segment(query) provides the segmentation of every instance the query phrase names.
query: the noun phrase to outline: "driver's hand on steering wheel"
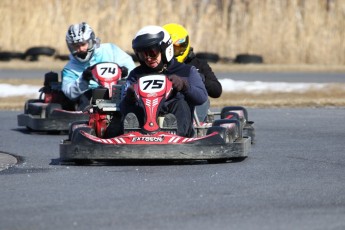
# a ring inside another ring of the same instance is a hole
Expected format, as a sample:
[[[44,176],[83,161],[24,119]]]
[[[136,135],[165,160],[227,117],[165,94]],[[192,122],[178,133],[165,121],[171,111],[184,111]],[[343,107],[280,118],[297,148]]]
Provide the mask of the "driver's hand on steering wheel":
[[[89,81],[94,79],[94,77],[92,73],[92,69],[93,68],[89,67],[85,69],[82,74],[82,78],[86,81],[89,82]]]
[[[184,92],[188,90],[188,82],[184,79],[176,75],[171,75],[168,77],[171,82],[172,82],[173,86],[174,89],[179,92]]]
[[[134,89],[133,85],[132,85],[128,87],[126,91],[125,98],[126,101],[131,104],[134,104],[137,100]]]

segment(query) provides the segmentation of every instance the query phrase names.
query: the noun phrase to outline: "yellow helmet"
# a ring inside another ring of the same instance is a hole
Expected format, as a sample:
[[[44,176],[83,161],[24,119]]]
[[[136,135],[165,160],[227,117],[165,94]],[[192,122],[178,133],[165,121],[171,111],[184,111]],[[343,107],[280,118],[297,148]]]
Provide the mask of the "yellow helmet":
[[[190,50],[190,45],[188,31],[181,25],[175,23],[171,23],[163,26],[164,29],[170,34],[174,47],[174,56],[176,57],[177,61],[183,63],[187,57],[188,54]]]

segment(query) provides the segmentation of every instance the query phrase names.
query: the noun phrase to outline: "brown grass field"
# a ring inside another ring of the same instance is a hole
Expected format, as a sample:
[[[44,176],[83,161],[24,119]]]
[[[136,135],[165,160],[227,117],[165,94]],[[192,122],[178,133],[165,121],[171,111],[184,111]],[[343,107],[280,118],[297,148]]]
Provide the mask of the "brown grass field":
[[[217,53],[222,57],[234,58],[238,54],[243,53],[263,55],[265,65],[224,65],[218,64],[213,67],[217,71],[316,71],[345,72],[345,0],[339,0],[175,0],[31,0],[0,0],[0,52],[7,51],[23,52],[27,49],[36,46],[49,46],[55,48],[59,54],[68,54],[65,42],[65,34],[69,25],[85,21],[89,23],[103,42],[111,42],[118,45],[127,52],[131,52],[131,42],[135,34],[141,27],[152,24],[159,25],[174,22],[184,25],[189,32],[191,42],[196,52],[212,52]],[[311,106],[344,106],[344,85],[338,84],[320,92],[310,91],[300,94],[277,93],[273,94],[238,94],[224,93],[220,99],[211,100],[213,106],[238,105],[254,107]],[[44,58],[41,62],[21,62],[21,66],[14,62],[0,62],[0,69],[10,68],[23,69],[37,68],[48,69],[47,63]],[[0,109],[12,109],[21,110],[26,98],[0,98]],[[29,82],[12,79],[1,83],[42,85],[41,81],[33,81]],[[65,63],[53,61],[52,66],[53,70],[60,71]]]
[[[306,64],[329,65],[345,65],[345,12],[345,0],[188,0],[53,0],[0,0],[0,51],[17,51],[21,52],[33,46],[50,46],[55,48],[62,54],[66,54],[65,33],[70,24],[86,21],[91,25],[103,42],[112,42],[117,44],[126,51],[131,51],[131,42],[136,32],[142,27],[150,24],[161,25],[173,22],[180,23],[188,29],[191,41],[196,51],[216,52],[223,57],[233,58],[240,53],[247,53],[263,55],[266,64]]]

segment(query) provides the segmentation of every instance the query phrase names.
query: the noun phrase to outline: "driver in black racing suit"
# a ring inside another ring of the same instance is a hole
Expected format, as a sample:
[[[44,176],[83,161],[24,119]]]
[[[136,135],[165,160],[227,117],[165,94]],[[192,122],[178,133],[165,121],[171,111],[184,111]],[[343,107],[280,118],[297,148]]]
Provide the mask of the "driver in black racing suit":
[[[204,83],[208,93],[208,96],[214,98],[219,98],[222,93],[222,86],[209,65],[205,60],[197,58],[190,44],[190,40],[188,32],[182,25],[174,23],[170,23],[163,26],[164,29],[170,34],[174,47],[174,56],[179,62],[195,66],[202,77]],[[196,106],[197,115],[200,122],[205,122],[210,105],[210,101],[208,100],[200,106]]]
[[[198,72],[195,67],[178,62],[174,57],[173,45],[170,36],[166,30],[159,26],[146,26],[139,30],[132,42],[132,47],[139,60],[140,65],[131,71],[127,79],[126,86],[126,93],[121,103],[121,112],[123,113],[125,126],[137,119],[140,127],[144,122],[144,110],[136,100],[132,84],[136,82],[140,76],[151,74],[163,74],[169,77],[173,84],[173,88],[177,93],[171,98],[164,102],[161,112],[172,115],[169,119],[171,120],[175,119],[175,124],[177,121],[177,135],[188,137],[194,136],[193,121],[193,114],[195,106],[200,105],[206,102],[208,97],[205,86]]]

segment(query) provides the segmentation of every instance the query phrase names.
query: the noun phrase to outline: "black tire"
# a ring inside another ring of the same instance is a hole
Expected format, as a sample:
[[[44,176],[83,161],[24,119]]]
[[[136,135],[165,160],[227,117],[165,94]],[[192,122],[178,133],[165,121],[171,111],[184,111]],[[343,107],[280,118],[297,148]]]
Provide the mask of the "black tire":
[[[75,129],[76,129],[75,126],[81,125],[79,126],[85,125],[86,128],[89,122],[88,120],[79,120],[81,121],[76,121],[71,123],[69,126],[69,130],[68,134],[69,136],[68,140],[71,140],[72,139],[72,135]]]
[[[88,126],[82,126],[84,127],[79,127],[74,130],[71,134],[71,138],[70,138],[72,143],[80,143],[80,138],[81,136],[80,131],[83,131],[92,135],[95,135],[95,130]]]
[[[238,54],[235,59],[234,62],[240,64],[251,64],[249,63],[259,64],[263,63],[263,57],[259,55],[242,54]]]
[[[11,52],[0,52],[0,61],[10,61],[12,58]]]
[[[247,108],[245,108],[241,106],[225,106],[227,107],[223,107],[221,111],[221,118],[224,118],[225,116],[224,114],[227,112],[235,110],[242,110],[244,115],[244,117],[248,122],[248,113],[246,109]]]
[[[43,103],[44,101],[40,99],[30,99],[26,101],[24,105],[24,114],[29,114],[30,110],[29,112],[29,105],[30,103],[41,102]]]
[[[67,55],[55,55],[55,57],[53,58],[61,60],[66,61],[70,60],[68,53]]]
[[[27,49],[25,53],[25,56],[35,56],[39,55],[52,56],[55,54],[56,50],[54,48],[48,47],[33,47],[28,49]]]
[[[239,120],[235,119],[218,119],[220,120],[216,120],[212,123],[212,127],[215,126],[219,126],[223,124],[230,124],[232,123],[236,125],[236,129],[231,131],[232,132],[227,134],[230,136],[230,134],[232,138],[230,139],[234,140],[241,136],[242,139],[243,132],[242,134],[241,122]]]
[[[197,54],[196,52],[196,57],[200,59],[206,60],[206,61],[215,63],[219,61],[220,58],[218,54],[216,53],[202,52],[198,52]]]
[[[206,135],[208,135],[214,132],[216,132],[221,136],[225,143],[230,143],[228,142],[232,140],[229,140],[227,133],[227,129],[225,127],[217,126],[213,126],[209,128],[208,129],[206,133]]]
[[[25,54],[21,52],[12,52],[11,55],[12,58],[15,59],[21,59],[21,60],[25,58]]]
[[[53,56],[55,54],[56,50],[54,48],[48,47],[33,47],[28,49],[27,49],[25,53],[25,59],[26,59],[30,61],[38,61],[39,59],[39,55],[49,56]]]

